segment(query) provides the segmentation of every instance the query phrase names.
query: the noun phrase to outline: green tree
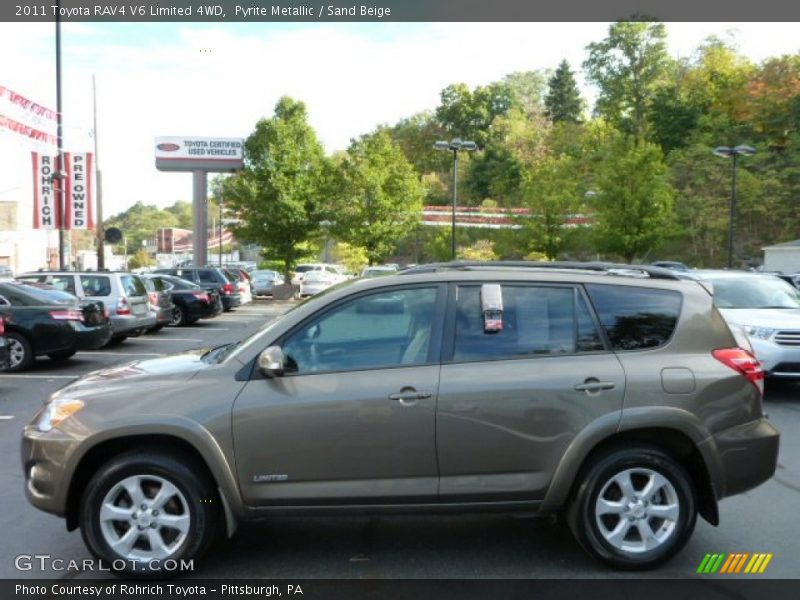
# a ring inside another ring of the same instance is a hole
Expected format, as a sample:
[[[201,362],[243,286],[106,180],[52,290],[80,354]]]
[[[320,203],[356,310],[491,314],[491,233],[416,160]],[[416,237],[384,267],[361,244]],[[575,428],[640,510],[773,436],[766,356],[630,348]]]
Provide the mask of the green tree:
[[[599,94],[595,109],[597,114],[605,118],[622,131],[634,135],[637,140],[644,139],[648,129],[648,114],[655,92],[663,81],[670,62],[666,45],[666,29],[662,23],[639,21],[622,21],[611,24],[607,38],[599,42],[592,43],[588,46],[589,56],[583,65],[589,81],[598,86]]]
[[[305,104],[284,96],[277,102],[273,118],[260,120],[245,143],[245,167],[240,173],[224,180],[221,186],[225,203],[241,222],[233,228],[237,238],[262,245],[264,258],[280,261],[285,279],[289,280],[295,264],[302,253],[301,245],[319,233],[324,203],[330,193],[331,169],[315,133],[309,124]]]
[[[521,226],[526,252],[541,252],[550,260],[557,259],[565,244],[567,231],[566,226],[567,218],[579,204],[581,186],[580,180],[574,176],[577,169],[576,160],[563,154],[562,156],[547,156],[538,161],[527,174],[523,190],[524,204],[530,211],[530,215],[519,219]]]
[[[441,91],[441,105],[436,109],[436,117],[438,122],[448,135],[474,141],[482,148],[487,142],[492,122],[496,116],[506,113],[513,105],[515,97],[513,91],[506,83],[495,82],[485,86],[479,86],[473,91],[464,83],[450,85]]]
[[[582,120],[583,104],[577,84],[569,64],[566,60],[562,60],[555,72],[548,82],[548,91],[545,101],[548,116],[554,122],[565,122],[576,123]]]
[[[380,261],[393,252],[399,240],[413,231],[419,219],[424,195],[424,189],[417,173],[398,145],[393,142],[389,130],[382,128],[373,133],[365,135],[352,143],[340,166],[341,174],[339,189],[335,196],[331,218],[334,235],[350,244],[364,249],[370,264]]]
[[[140,248],[143,240],[152,240],[156,235],[158,229],[164,227],[179,227],[178,220],[171,212],[160,209],[154,205],[148,205],[139,201],[127,210],[106,220],[104,224],[104,228],[117,227],[123,232],[127,241],[129,251]],[[124,252],[120,244],[119,252]]]
[[[137,269],[152,266],[155,262],[153,258],[144,248],[140,248],[134,255],[129,258],[127,268],[130,269]]]
[[[612,139],[596,177],[596,188],[594,222],[594,230],[598,247],[601,251],[620,255],[629,263],[637,257],[643,257],[658,246],[667,235],[672,222],[672,206],[673,192],[668,180],[666,167],[661,150],[657,145],[647,142],[637,142],[631,136],[619,135]]]

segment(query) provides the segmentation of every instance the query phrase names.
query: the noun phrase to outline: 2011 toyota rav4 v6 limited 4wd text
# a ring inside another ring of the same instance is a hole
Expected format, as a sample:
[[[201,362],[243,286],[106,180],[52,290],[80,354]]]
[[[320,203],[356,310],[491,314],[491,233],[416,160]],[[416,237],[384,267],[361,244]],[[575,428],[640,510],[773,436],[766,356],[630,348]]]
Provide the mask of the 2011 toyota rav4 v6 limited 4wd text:
[[[304,302],[239,343],[132,363],[92,373],[55,393],[24,430],[22,450],[27,494],[33,505],[66,518],[68,529],[79,527],[92,554],[136,573],[147,573],[163,559],[193,559],[206,550],[219,526],[232,535],[239,522],[279,513],[308,514],[363,511],[500,509],[564,513],[579,543],[597,558],[620,568],[649,568],[674,555],[691,536],[698,513],[716,526],[719,499],[749,490],[771,477],[776,467],[779,435],[762,412],[763,375],[744,335],[732,331],[714,307],[709,289],[658,268],[622,269],[599,265],[450,264],[422,266],[393,276],[344,283]]]

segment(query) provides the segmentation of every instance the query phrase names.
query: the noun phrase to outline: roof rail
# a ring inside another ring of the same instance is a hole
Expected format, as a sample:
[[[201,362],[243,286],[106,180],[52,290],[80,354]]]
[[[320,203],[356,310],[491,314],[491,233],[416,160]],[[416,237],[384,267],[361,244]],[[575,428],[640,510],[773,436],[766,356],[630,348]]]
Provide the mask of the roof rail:
[[[537,269],[594,271],[623,276],[636,277],[647,277],[653,279],[680,280],[678,276],[671,270],[654,266],[604,262],[591,262],[557,261],[552,262],[536,261],[508,260],[510,261],[455,261],[424,264],[402,270],[399,274],[414,274],[436,272],[450,270],[475,270],[505,268],[513,269],[526,268]]]

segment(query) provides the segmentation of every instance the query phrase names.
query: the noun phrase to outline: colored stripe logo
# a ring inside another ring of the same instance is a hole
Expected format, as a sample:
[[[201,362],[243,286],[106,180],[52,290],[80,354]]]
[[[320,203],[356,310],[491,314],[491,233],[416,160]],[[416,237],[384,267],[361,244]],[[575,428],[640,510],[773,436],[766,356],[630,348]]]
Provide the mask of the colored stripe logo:
[[[771,553],[707,553],[702,560],[696,571],[699,574],[763,574],[774,555]]]

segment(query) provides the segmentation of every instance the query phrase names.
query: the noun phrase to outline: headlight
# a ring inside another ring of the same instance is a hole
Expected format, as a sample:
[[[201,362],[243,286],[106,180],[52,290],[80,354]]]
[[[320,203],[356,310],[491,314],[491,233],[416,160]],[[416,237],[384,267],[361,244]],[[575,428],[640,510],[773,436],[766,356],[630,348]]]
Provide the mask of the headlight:
[[[776,330],[771,328],[762,327],[754,326],[748,326],[746,325],[742,327],[747,335],[753,337],[766,340],[770,338],[774,334]]]
[[[84,405],[83,401],[75,399],[54,399],[45,406],[37,423],[37,428],[42,432],[47,432],[56,427],[66,419],[81,409]]]

